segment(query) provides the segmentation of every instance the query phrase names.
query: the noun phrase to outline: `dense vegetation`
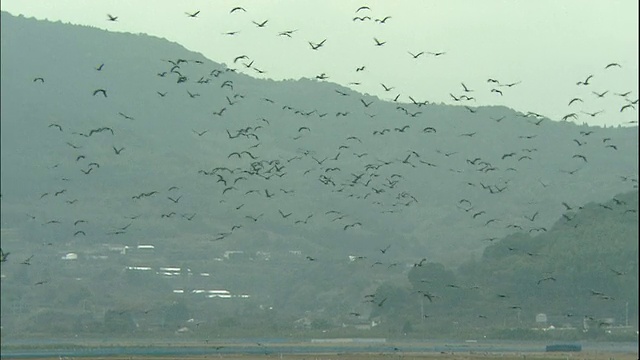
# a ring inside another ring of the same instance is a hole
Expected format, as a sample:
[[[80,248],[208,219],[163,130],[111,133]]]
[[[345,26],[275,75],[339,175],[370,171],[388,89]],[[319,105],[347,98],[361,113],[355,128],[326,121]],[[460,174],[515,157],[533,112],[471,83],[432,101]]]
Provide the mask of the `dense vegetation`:
[[[519,233],[495,241],[486,248],[481,258],[467,262],[455,270],[438,263],[427,261],[399,265],[409,270],[391,275],[377,277],[378,288],[371,288],[371,266],[357,260],[337,259],[329,263],[300,265],[306,260],[284,257],[265,261],[254,257],[226,259],[215,273],[220,277],[267,274],[272,278],[268,289],[257,290],[251,298],[210,299],[194,294],[175,294],[172,298],[165,295],[174,288],[189,284],[197,289],[195,275],[188,275],[179,279],[161,277],[151,272],[122,271],[107,262],[93,261],[95,266],[84,266],[79,260],[47,265],[36,263],[28,267],[17,263],[3,263],[3,272],[12,274],[12,280],[3,280],[2,322],[4,327],[10,327],[12,335],[71,336],[79,333],[88,336],[135,334],[142,337],[165,336],[185,327],[189,329],[187,336],[197,338],[240,336],[259,336],[266,333],[276,336],[330,336],[447,337],[464,335],[468,337],[543,338],[615,338],[605,332],[612,329],[619,339],[629,339],[633,334],[617,327],[626,323],[636,329],[638,314],[638,250],[637,191],[616,196],[614,200],[602,204],[590,203],[575,212],[567,212],[572,220],[560,219],[548,232],[535,236]],[[41,277],[42,272],[63,290],[52,292],[50,287],[29,285]],[[84,267],[83,282],[76,281],[76,267]],[[160,265],[170,254],[156,254],[152,258]],[[540,312],[547,315],[546,323],[536,323],[535,318]],[[552,325],[559,330],[546,332],[538,330]],[[279,271],[288,267],[296,268],[293,272]]]

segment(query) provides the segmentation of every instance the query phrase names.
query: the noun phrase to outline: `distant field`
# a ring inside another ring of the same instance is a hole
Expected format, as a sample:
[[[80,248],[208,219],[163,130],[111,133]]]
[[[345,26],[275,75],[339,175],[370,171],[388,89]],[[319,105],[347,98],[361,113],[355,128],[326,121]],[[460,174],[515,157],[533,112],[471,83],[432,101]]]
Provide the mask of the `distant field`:
[[[177,357],[169,356],[119,356],[97,357],[82,357],[82,360],[159,360],[182,359],[189,360],[212,359],[237,359],[242,360],[275,359],[298,360],[338,360],[395,359],[415,360],[422,359],[457,360],[471,360],[480,359],[487,360],[491,359],[510,360],[534,360],[539,359],[550,360],[554,359],[563,360],[569,359],[592,360],[638,360],[638,354],[634,353],[623,354],[619,353],[586,352],[566,353],[562,353],[529,353],[525,354],[513,353],[482,353],[426,354],[355,354],[281,355],[210,355]],[[61,360],[57,357],[53,358],[38,358],[42,360]],[[68,359],[77,359],[75,358],[65,358]]]

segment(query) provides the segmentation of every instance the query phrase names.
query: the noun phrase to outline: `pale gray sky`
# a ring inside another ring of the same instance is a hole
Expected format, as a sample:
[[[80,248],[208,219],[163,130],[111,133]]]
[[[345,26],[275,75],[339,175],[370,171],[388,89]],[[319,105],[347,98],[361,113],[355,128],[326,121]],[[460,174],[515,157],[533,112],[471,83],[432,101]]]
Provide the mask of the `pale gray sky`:
[[[76,0],[2,0],[1,9],[12,14],[99,27],[107,30],[149,34],[174,41],[215,61],[223,63],[253,76],[280,79],[312,78],[324,72],[330,81],[390,100],[400,94],[398,101],[410,102],[408,95],[416,100],[457,104],[450,95],[458,96],[465,93],[461,82],[474,92],[466,93],[477,100],[464,102],[468,106],[504,105],[526,113],[531,111],[559,120],[570,112],[578,115],[576,122],[594,125],[618,125],[638,121],[637,107],[619,111],[628,101],[618,94],[630,91],[627,100],[638,100],[638,2],[634,0],[453,0],[441,1],[419,0],[328,0],[322,1],[300,0],[133,1],[127,0],[96,1]],[[252,69],[233,62],[233,58],[246,54],[253,62]],[[489,78],[498,80],[502,84],[519,83],[511,87],[488,83]],[[328,39],[317,51],[311,49],[309,42],[317,43]],[[567,106],[573,97],[581,97],[584,102]],[[285,30],[295,30],[290,37],[277,35]],[[575,85],[593,74],[587,86]],[[353,21],[355,16],[369,16],[371,20]],[[107,21],[107,14],[118,16],[117,22]],[[614,62],[622,65],[604,70],[605,66]],[[229,12],[239,5],[247,11]],[[253,24],[269,20],[262,29]],[[592,92],[607,92],[601,99]],[[185,14],[201,11],[192,19]],[[387,92],[380,83],[395,88]],[[391,16],[383,24],[375,20]],[[376,47],[374,38],[386,44]],[[409,53],[425,53],[414,59]],[[232,31],[239,31],[235,36],[223,35]],[[446,52],[437,57],[428,53]],[[502,96],[490,89],[502,90]],[[365,5],[371,9],[356,10]],[[260,75],[254,67],[266,72]],[[597,116],[587,115],[602,110]],[[356,72],[361,65],[366,70]]]

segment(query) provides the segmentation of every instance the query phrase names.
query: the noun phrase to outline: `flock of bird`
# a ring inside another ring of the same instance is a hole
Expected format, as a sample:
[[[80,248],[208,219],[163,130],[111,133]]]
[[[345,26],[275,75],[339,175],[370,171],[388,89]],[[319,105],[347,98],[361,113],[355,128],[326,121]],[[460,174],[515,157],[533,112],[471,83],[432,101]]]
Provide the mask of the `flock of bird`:
[[[367,214],[336,208],[297,214],[286,207],[301,193],[293,184],[300,184],[300,179],[322,185],[328,196],[338,196],[368,207],[381,214],[402,213],[430,200],[413,191],[411,175],[448,165],[451,178],[456,179],[466,172],[483,175],[499,172],[501,176],[466,183],[473,191],[498,196],[512,189],[508,174],[518,172],[519,167],[534,159],[539,149],[529,144],[538,136],[535,132],[519,136],[523,148],[494,157],[477,154],[463,154],[452,149],[429,152],[423,149],[408,149],[399,157],[386,155],[378,146],[384,147],[384,139],[406,135],[439,136],[444,131],[425,117],[430,101],[419,101],[408,95],[408,103],[399,102],[400,93],[393,100],[395,112],[392,126],[374,129],[366,128],[355,134],[333,134],[342,137],[338,148],[306,149],[303,142],[315,133],[314,121],[338,121],[364,115],[373,121],[379,114],[375,110],[381,101],[336,87],[331,102],[349,101],[349,108],[334,112],[303,107],[273,98],[243,93],[236,74],[244,68],[264,73],[253,64],[258,60],[242,54],[231,61],[239,69],[223,68],[205,69],[206,63],[200,60],[178,59],[162,60],[162,67],[150,75],[162,79],[164,88],[152,94],[162,101],[209,101],[208,93],[223,94],[223,106],[213,108],[208,115],[212,121],[228,126],[223,132],[220,125],[197,129],[189,128],[183,131],[193,135],[193,142],[206,141],[208,136],[223,136],[234,149],[216,160],[218,166],[194,169],[193,174],[213,183],[218,201],[237,221],[226,225],[216,224],[217,231],[208,240],[216,242],[231,241],[236,233],[263,221],[281,222],[289,226],[303,226],[317,220],[346,233],[367,229]],[[50,190],[37,195],[40,202],[62,198],[70,206],[82,200],[73,196],[71,181],[86,181],[77,177],[98,177],[102,169],[98,159],[105,156],[88,143],[97,136],[110,136],[113,142],[108,151],[115,157],[128,155],[130,145],[121,143],[118,135],[126,129],[121,125],[100,126],[87,130],[78,130],[77,122],[49,122],[47,131],[63,135],[71,156],[63,160],[76,166],[75,173],[65,174],[62,180],[70,186]],[[166,220],[177,218],[188,222],[206,215],[180,207],[190,198],[205,196],[184,192],[185,184],[176,184],[162,188],[142,189],[126,196],[132,207],[154,198],[159,219]],[[523,222],[513,222],[495,216],[477,200],[459,198],[451,204],[483,228],[497,227],[508,232],[521,231],[536,234],[548,229],[539,223],[543,209],[522,214]],[[566,156],[575,166],[561,171],[571,176],[590,164],[584,146],[599,146],[598,151],[618,151],[618,145],[609,137],[597,139],[597,129],[574,134],[575,152]],[[617,92],[601,89],[592,92],[593,98],[575,97],[568,102],[568,113],[561,120],[578,119],[580,114],[595,117],[605,112],[574,108],[580,104],[591,106],[606,95],[620,98],[620,112],[635,111],[638,100],[631,99],[632,91]],[[247,101],[258,102],[265,107],[301,122],[286,130],[276,119],[262,117],[237,128],[238,109]],[[484,111],[471,105],[477,90],[461,81],[459,94],[450,93],[450,97],[472,117]],[[126,235],[133,227],[143,228],[138,215],[123,216],[125,221],[106,230],[100,237]],[[353,22],[393,23],[393,16],[375,17],[368,5],[355,9]],[[291,142],[297,150],[288,158],[265,149],[268,138],[275,138],[274,143]],[[87,218],[66,220],[73,224],[71,238],[93,236],[85,226],[94,220]],[[108,101],[118,89],[114,86],[86,89],[87,97]],[[604,72],[598,75],[587,75],[576,87],[597,86],[598,77],[620,68],[620,64],[612,63],[603,67]],[[504,82],[489,77],[490,92],[500,96],[521,82]],[[483,136],[476,128],[448,134],[458,142]],[[535,129],[544,126],[545,116],[529,112],[519,115]],[[114,107],[113,115],[130,122],[142,121],[143,113],[128,114]],[[408,51],[413,60],[425,56],[441,57],[447,54],[443,51]],[[310,51],[320,51],[331,39],[307,40]],[[43,226],[60,225],[65,220],[48,218],[43,219],[27,214],[32,221],[39,220]],[[381,308],[387,300],[368,293],[363,300]],[[383,262],[384,258],[375,258],[368,266],[398,267],[399,262]],[[90,66],[89,71],[103,73],[111,71],[108,62]],[[394,244],[371,250],[379,256],[385,257]],[[39,76],[33,78],[34,86],[49,86],[46,78]],[[556,274],[540,277],[536,285],[556,280]],[[420,295],[433,302],[439,297],[433,293],[421,291]],[[372,46],[384,47],[388,43],[373,36]],[[269,19],[251,22],[258,28],[268,27]],[[250,13],[244,7],[233,7],[228,13]],[[321,258],[313,254],[305,256],[306,261],[321,262]],[[244,205],[260,201],[262,212]],[[297,30],[284,30],[277,35],[292,37]],[[186,17],[197,19],[201,11],[185,12]],[[107,22],[121,21],[119,16],[107,14]],[[392,92],[396,87],[381,83],[384,92]],[[428,259],[422,258],[412,266],[421,268]],[[8,261],[10,252],[2,252],[2,264]],[[329,76],[320,73],[315,80],[324,82]],[[637,187],[637,178],[623,177],[627,181]],[[359,255],[356,260],[373,260],[373,256]],[[606,294],[591,289],[592,295],[604,298]],[[492,119],[496,126],[504,120],[504,116]],[[452,159],[456,159],[462,166],[450,166]],[[625,208],[622,212],[635,214],[637,210]],[[568,212],[575,207],[561,202]],[[237,36],[237,32],[224,32],[225,36]],[[361,311],[352,311],[351,316],[361,316]],[[30,266],[31,256],[21,263]],[[354,70],[359,72],[367,68],[365,64]],[[565,213],[565,219],[569,224],[573,218]],[[42,280],[35,285],[45,285],[50,280]],[[539,179],[543,189],[550,185]],[[291,177],[299,180],[286,183]],[[498,236],[484,239],[491,242]]]

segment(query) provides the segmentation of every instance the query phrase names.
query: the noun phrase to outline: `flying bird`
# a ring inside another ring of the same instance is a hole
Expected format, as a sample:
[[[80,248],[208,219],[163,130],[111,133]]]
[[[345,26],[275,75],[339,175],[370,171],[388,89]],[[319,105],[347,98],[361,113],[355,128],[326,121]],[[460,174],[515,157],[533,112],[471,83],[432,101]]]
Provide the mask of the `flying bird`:
[[[518,81],[518,82],[506,84],[502,84],[499,86],[512,87],[521,83],[521,81]]]
[[[626,108],[630,108],[635,109],[635,107],[631,104],[627,104],[625,105],[620,108],[620,112],[623,112]]]
[[[121,112],[117,113],[124,118],[128,120],[134,120],[134,118],[125,114]],[[107,130],[106,127],[105,130]]]
[[[389,87],[382,83],[381,84],[385,91],[387,91],[387,92],[392,90],[393,89],[395,88],[393,87]]]
[[[587,162],[587,160],[585,156],[580,154],[575,154],[577,155],[573,155],[572,158],[580,158],[586,162]]]
[[[347,230],[348,228],[353,227],[357,225],[361,226],[362,224],[359,222],[355,222],[357,223],[349,224],[344,226],[343,230]]]
[[[194,18],[198,17],[197,16],[200,12],[199,10],[195,12],[196,13],[191,14],[187,12],[184,13],[189,17]]]
[[[609,269],[617,275],[620,276],[625,275],[625,273],[615,269],[611,268]]]
[[[360,99],[360,103],[361,101],[363,106],[364,104],[364,107],[369,107],[369,105],[373,104],[373,100],[372,100],[369,102],[364,101],[364,99]],[[632,105],[627,105],[630,106],[634,106]]]
[[[323,46],[326,41],[326,39],[325,39],[318,43],[308,42],[311,47],[313,50],[317,50],[321,47]]]
[[[260,23],[256,22],[257,21],[252,21],[256,26],[261,28],[265,26],[269,20],[267,19]]]
[[[174,203],[178,203],[182,196],[180,196],[176,198],[175,199],[171,197],[168,197],[168,199],[172,201]]]
[[[572,105],[573,103],[577,101],[582,102],[583,102],[583,100],[579,98],[573,98],[568,104],[568,106]]]
[[[26,265],[31,265],[30,261],[34,256],[35,255],[31,255],[31,256],[22,262],[20,263]]]
[[[93,91],[93,96],[95,96],[99,93],[102,93],[105,98],[107,97],[107,93],[105,89],[97,89]]]
[[[528,220],[533,222],[535,219],[535,218],[539,213],[539,211],[537,211],[530,217],[529,217],[525,215],[523,216]]]
[[[598,97],[599,98],[603,98],[609,91],[607,90],[602,93],[598,93],[594,91],[592,93]]]
[[[117,21],[118,17],[116,16],[112,16],[111,14],[107,14],[108,19],[106,20],[113,22]]]
[[[589,75],[585,80],[584,82],[582,81],[577,82],[576,85],[589,85],[589,81],[593,76],[594,75]]]
[[[387,20],[391,18],[391,16],[386,16],[382,19],[375,19],[375,22],[377,22],[381,24],[387,23],[386,22]]]
[[[291,34],[296,31],[298,30],[285,30],[287,31],[283,31],[278,34],[280,36],[286,36],[291,38]]]
[[[585,112],[583,111],[581,112],[592,117],[594,117],[599,114],[603,112],[603,110],[599,110],[601,111],[597,111],[593,113]]]
[[[374,39],[373,39],[375,42],[375,46],[381,46],[387,43],[385,42],[387,41],[381,41],[374,37]]]
[[[63,131],[62,127],[58,124],[53,123],[48,126],[49,127],[56,127],[60,130],[58,131]]]

